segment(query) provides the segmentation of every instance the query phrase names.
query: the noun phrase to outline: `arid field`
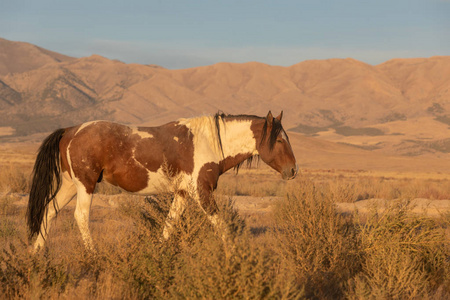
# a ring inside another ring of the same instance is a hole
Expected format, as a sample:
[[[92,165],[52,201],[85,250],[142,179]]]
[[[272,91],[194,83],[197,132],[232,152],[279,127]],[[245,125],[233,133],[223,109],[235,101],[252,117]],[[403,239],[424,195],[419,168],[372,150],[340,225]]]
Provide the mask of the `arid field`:
[[[443,173],[366,170],[314,169],[304,168],[296,179],[284,182],[276,172],[261,164],[250,169],[241,169],[237,175],[230,171],[221,177],[215,196],[228,229],[225,240],[220,237],[225,233],[217,233],[194,201],[190,202],[172,237],[166,242],[161,241],[162,228],[171,198],[170,194],[147,198],[130,195],[104,183],[99,184],[92,209],[90,226],[97,252],[93,254],[86,252],[73,216],[75,200],[61,211],[51,229],[47,247],[36,255],[30,255],[25,224],[25,214],[31,168],[34,157],[32,145],[24,145],[9,152],[3,147],[0,174],[0,248],[0,294],[2,298],[51,299],[176,299],[185,298],[230,299],[297,299],[301,298],[336,299],[409,299],[413,298],[446,299],[450,296],[450,175]]]
[[[172,70],[154,65],[128,64],[96,55],[74,58],[22,42],[15,42],[0,38],[0,205],[0,299],[450,299],[450,71],[450,55],[425,58],[393,59],[377,65],[370,65],[351,58],[303,61],[288,67],[274,66],[256,62],[242,63],[223,63],[186,69]],[[160,196],[146,197],[133,196],[103,182],[98,184],[91,211],[90,226],[96,251],[87,253],[74,218],[75,200],[60,211],[49,233],[46,248],[31,255],[25,219],[32,167],[40,144],[53,130],[99,119],[141,126],[154,126],[182,118],[226,113],[266,116],[270,109],[275,116],[284,111],[282,123],[301,171],[294,180],[283,181],[280,175],[263,163],[222,175],[214,195],[226,228],[218,233],[193,199],[188,199],[188,206],[168,241],[163,241],[161,234],[173,195],[163,190]]]

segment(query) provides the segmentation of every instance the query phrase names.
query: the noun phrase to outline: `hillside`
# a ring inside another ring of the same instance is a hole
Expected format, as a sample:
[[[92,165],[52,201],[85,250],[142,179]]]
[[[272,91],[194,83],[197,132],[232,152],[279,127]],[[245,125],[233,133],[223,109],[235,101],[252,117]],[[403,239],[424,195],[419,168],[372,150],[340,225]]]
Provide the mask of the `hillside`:
[[[74,58],[50,51],[28,43],[18,42],[14,42],[0,38],[0,76],[12,73],[19,73],[32,70],[40,67],[49,63],[74,60]]]
[[[374,66],[352,59],[337,59],[305,61],[289,67],[273,66],[255,62],[239,64],[231,63],[221,63],[209,66],[177,70],[170,70],[152,65],[127,64],[96,55],[75,59],[27,44],[0,40],[1,54],[0,67],[0,123],[0,141],[10,141],[15,138],[95,119],[106,119],[124,123],[155,125],[179,118],[214,113],[220,110],[229,113],[241,113],[265,115],[269,109],[276,113],[283,109],[285,113],[285,127],[292,131],[334,142],[349,145],[355,148],[396,155],[448,157],[450,150],[450,57],[436,57],[416,59],[396,59]],[[11,62],[6,68],[5,61]]]

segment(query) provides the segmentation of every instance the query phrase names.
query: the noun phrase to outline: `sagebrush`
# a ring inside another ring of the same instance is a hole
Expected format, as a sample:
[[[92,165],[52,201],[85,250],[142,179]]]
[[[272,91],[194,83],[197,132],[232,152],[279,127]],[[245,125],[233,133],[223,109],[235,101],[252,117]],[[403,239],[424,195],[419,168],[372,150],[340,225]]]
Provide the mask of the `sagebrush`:
[[[395,180],[367,178],[331,180],[314,176],[301,176],[294,181],[277,186],[265,184],[266,192],[277,197],[278,201],[272,213],[242,216],[233,208],[233,186],[228,185],[226,180],[221,182],[229,195],[216,194],[224,226],[220,229],[213,227],[195,200],[189,198],[187,208],[168,241],[162,240],[162,230],[172,197],[170,193],[164,193],[157,197],[142,197],[127,195],[107,186],[98,190],[103,193],[115,195],[114,201],[118,206],[94,206],[91,215],[91,229],[97,252],[93,254],[86,252],[73,217],[73,205],[61,211],[51,231],[46,248],[34,255],[29,254],[24,216],[25,210],[21,188],[5,188],[0,197],[0,298],[87,299],[300,299],[446,299],[450,297],[450,214],[444,213],[437,220],[413,213],[410,199],[418,195],[418,190],[426,191],[425,183],[419,182],[415,189],[409,180]],[[368,214],[341,214],[336,209],[335,202],[354,201],[383,194],[397,200],[390,200],[382,207],[374,207]],[[428,188],[430,197],[443,198],[447,192],[447,182],[432,181]],[[251,180],[255,185],[246,187],[246,178],[233,181],[240,186],[237,194],[258,193],[257,181],[254,176]],[[22,180],[14,180],[1,183],[8,185]]]

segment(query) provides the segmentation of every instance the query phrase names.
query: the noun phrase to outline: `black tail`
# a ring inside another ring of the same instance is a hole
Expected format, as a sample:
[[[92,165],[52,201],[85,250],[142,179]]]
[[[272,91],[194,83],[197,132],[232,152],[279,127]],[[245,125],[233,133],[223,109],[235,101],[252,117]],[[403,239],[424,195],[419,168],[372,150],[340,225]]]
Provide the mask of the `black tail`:
[[[27,213],[27,223],[29,230],[29,237],[30,239],[36,235],[39,234],[42,221],[47,210],[47,206],[55,197],[61,187],[60,164],[60,158],[59,143],[66,129],[58,129],[46,138],[40,147],[33,170],[32,183],[29,198]]]

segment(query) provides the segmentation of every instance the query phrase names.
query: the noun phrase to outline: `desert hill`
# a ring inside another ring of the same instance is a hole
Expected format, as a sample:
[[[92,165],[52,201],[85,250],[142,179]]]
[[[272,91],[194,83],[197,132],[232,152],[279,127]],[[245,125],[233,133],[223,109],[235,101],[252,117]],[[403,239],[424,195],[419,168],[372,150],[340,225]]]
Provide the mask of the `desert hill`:
[[[242,113],[265,115],[270,108],[275,113],[285,110],[285,127],[295,132],[375,152],[406,155],[430,155],[447,158],[450,151],[450,56],[413,59],[396,59],[374,66],[352,59],[337,59],[304,61],[289,67],[272,66],[256,62],[239,64],[231,63],[221,63],[209,66],[176,70],[170,70],[152,65],[127,64],[96,55],[77,59],[71,58],[27,44],[0,40],[0,66],[3,61],[17,62],[3,69],[0,79],[0,132],[2,141],[8,141],[15,137],[50,131],[56,128],[95,119],[106,119],[120,122],[147,125],[155,125],[179,118],[214,113],[220,110],[229,113]],[[33,52],[23,52],[14,49],[31,49],[43,54],[35,58]]]
[[[60,62],[74,60],[74,58],[50,51],[28,43],[20,42],[14,42],[0,38],[0,76],[12,73],[19,73],[35,69],[52,62]]]

